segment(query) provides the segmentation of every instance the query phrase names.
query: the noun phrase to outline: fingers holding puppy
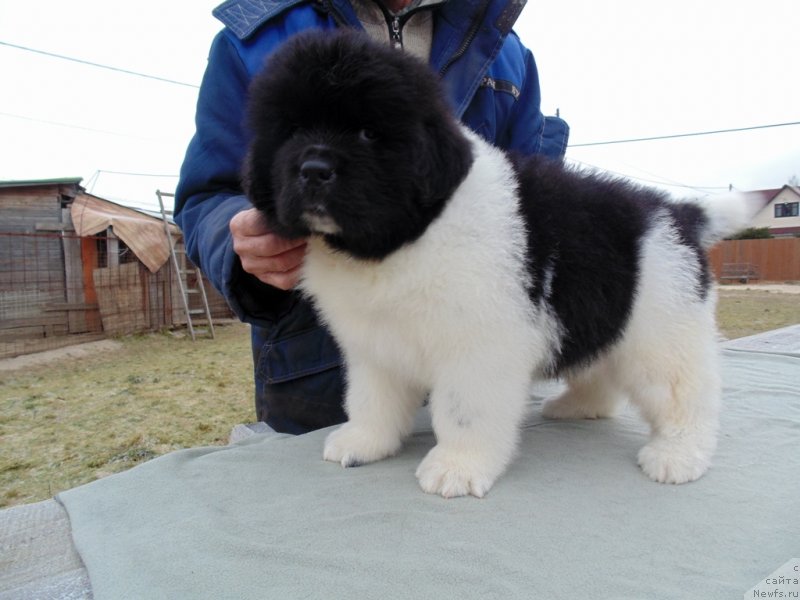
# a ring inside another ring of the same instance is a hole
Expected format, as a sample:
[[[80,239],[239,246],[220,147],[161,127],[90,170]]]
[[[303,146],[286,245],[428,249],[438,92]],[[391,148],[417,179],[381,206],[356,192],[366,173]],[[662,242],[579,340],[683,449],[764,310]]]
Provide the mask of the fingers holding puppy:
[[[293,289],[298,282],[306,248],[306,239],[289,240],[273,234],[263,215],[257,209],[252,208],[237,213],[230,221],[230,229],[233,240],[233,248],[240,259],[243,269],[265,283],[283,290]]]

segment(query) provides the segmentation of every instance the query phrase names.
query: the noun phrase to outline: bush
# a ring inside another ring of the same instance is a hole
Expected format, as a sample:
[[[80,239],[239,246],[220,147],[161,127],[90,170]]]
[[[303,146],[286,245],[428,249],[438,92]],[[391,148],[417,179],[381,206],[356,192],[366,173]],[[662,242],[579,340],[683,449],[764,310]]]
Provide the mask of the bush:
[[[773,237],[768,227],[751,227],[741,231],[734,235],[726,239],[732,240],[753,239],[769,239]]]

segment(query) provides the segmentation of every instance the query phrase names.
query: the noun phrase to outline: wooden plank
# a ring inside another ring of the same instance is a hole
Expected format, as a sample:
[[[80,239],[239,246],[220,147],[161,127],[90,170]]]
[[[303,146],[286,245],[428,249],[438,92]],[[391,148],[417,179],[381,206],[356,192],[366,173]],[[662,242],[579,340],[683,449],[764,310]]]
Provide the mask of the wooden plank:
[[[4,233],[35,233],[35,223],[38,221],[46,221],[49,215],[33,214],[24,214],[16,213],[12,215],[4,214],[0,211],[0,221]]]
[[[85,302],[83,280],[82,255],[80,238],[73,236],[62,236],[66,297],[66,303],[71,304],[81,304]],[[84,333],[89,331],[84,311],[70,311],[68,314],[69,328],[70,333]],[[69,209],[62,209],[62,225],[71,225]]]
[[[0,329],[0,342],[13,342],[26,339],[47,338],[62,337],[68,334],[67,327],[65,322],[61,322],[48,325],[33,325],[26,327],[20,327],[12,329]]]
[[[22,194],[17,192],[11,193],[3,193],[0,189],[0,210],[8,209],[13,210],[41,209],[46,208],[60,210],[60,200],[59,196],[51,191],[49,194],[41,191],[33,191],[29,194]]]
[[[74,232],[74,228],[71,223],[49,222],[36,222],[35,225],[35,231],[50,232]]]
[[[0,330],[10,330],[29,327],[44,327],[58,325],[62,325],[66,326],[67,319],[66,312],[61,313],[51,313],[19,318],[3,319],[0,326]]]
[[[119,266],[119,241],[110,230],[106,239],[107,249],[107,267],[115,267]]]
[[[69,304],[64,302],[62,303],[52,303],[43,306],[42,310],[46,312],[53,311],[96,311],[99,307],[97,303],[91,303]]]
[[[0,329],[0,342],[4,342],[8,343],[20,340],[29,339],[44,338],[46,330],[44,326],[40,325],[33,325],[26,327],[18,327],[11,329]]]
[[[97,332],[102,332],[102,323],[96,289],[94,285],[93,273],[94,269],[98,267],[98,251],[96,238],[92,237],[83,237],[81,240],[81,254],[82,278],[85,303],[97,306],[96,310],[88,313],[85,315],[87,327],[90,331]]]
[[[114,267],[94,270],[93,275],[99,303],[103,329],[107,334],[118,335],[147,330],[143,304],[143,288],[140,272],[140,263],[130,263]]]

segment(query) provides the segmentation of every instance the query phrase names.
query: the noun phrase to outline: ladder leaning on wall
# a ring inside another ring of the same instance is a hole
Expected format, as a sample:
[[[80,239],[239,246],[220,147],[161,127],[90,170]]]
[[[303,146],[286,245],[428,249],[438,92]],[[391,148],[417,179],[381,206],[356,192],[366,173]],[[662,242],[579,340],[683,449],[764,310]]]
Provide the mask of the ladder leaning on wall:
[[[171,229],[170,224],[164,204],[163,197],[174,198],[174,194],[156,190],[162,217],[170,249],[173,269],[177,276],[178,285],[186,317],[187,327],[192,339],[195,340],[197,335],[206,335],[211,338],[215,337],[214,329],[208,301],[200,269],[195,267],[187,260],[184,249],[176,247],[176,242]],[[198,294],[202,304],[202,308],[191,308],[190,297]],[[195,326],[195,319],[205,320],[205,325],[202,329]],[[182,255],[183,261],[178,259],[178,255]]]

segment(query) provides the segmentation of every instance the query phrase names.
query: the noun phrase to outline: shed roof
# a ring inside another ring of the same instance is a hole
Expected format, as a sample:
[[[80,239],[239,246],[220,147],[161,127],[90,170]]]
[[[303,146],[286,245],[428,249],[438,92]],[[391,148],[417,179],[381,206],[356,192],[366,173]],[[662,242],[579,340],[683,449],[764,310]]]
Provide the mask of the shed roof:
[[[54,185],[71,185],[78,186],[83,179],[80,177],[68,177],[64,178],[56,178],[32,180],[12,180],[0,181],[0,188],[27,187]]]
[[[111,227],[113,231],[134,253],[151,272],[157,272],[170,257],[169,241],[161,218],[88,194],[83,193],[76,196],[70,208],[73,225],[78,235],[85,236],[94,235]],[[170,228],[173,234],[177,235],[181,232],[176,225],[170,223]]]

